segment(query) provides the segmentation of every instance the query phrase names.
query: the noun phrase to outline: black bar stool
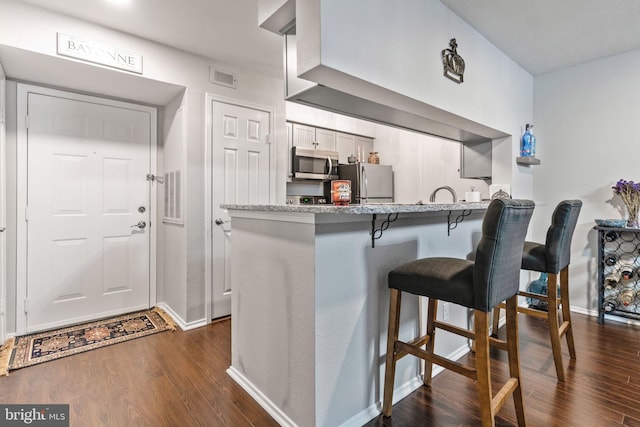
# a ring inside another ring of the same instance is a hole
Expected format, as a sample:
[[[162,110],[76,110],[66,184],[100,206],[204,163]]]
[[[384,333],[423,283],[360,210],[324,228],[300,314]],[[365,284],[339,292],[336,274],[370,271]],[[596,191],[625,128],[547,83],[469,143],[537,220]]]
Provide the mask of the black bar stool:
[[[559,203],[553,212],[551,224],[547,232],[545,244],[525,241],[521,268],[525,270],[548,273],[547,295],[524,291],[520,291],[518,295],[547,302],[548,311],[521,306],[517,307],[519,312],[548,320],[552,351],[558,380],[565,381],[562,354],[561,338],[565,335],[571,359],[576,359],[575,344],[571,325],[569,291],[569,269],[572,237],[575,229],[582,204],[581,200],[566,200]],[[497,337],[499,322],[500,308],[504,305],[499,305],[494,309],[493,320],[493,336]],[[559,320],[558,306],[561,306],[562,320]],[[559,277],[560,295],[556,294]]]
[[[421,259],[405,264],[389,272],[390,304],[383,406],[383,415],[391,417],[396,361],[409,354],[425,360],[424,384],[430,387],[433,363],[477,381],[479,403],[483,426],[495,426],[495,413],[503,406],[509,395],[513,394],[514,402],[519,426],[526,426],[520,377],[517,330],[517,295],[519,287],[519,273],[524,240],[535,203],[525,200],[495,199],[488,207],[482,226],[482,236],[476,250],[475,261],[443,257]],[[493,344],[508,352],[510,378],[494,397],[492,391],[490,373],[489,340],[489,314],[495,305],[507,299],[507,341],[501,341],[491,338]],[[401,300],[401,292],[429,297],[426,335],[409,342],[398,341]],[[475,368],[445,358],[434,353],[434,343],[436,327],[454,333],[475,341]],[[438,299],[474,309],[474,332],[435,320]]]

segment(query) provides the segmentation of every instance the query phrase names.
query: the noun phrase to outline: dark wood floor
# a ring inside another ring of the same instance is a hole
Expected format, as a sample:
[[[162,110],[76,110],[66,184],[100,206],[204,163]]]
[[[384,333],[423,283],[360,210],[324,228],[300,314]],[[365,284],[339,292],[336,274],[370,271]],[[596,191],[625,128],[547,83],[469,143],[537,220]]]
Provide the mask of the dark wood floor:
[[[230,363],[230,320],[225,320],[191,331],[167,332],[11,372],[8,377],[0,377],[0,403],[70,403],[72,426],[271,426],[278,425],[224,372]],[[567,383],[557,383],[544,321],[525,316],[520,316],[521,358],[527,420],[529,426],[640,426],[640,328],[611,322],[599,326],[594,318],[574,314],[578,360],[570,365],[566,345]],[[432,389],[421,388],[395,405],[392,418],[377,417],[367,426],[479,426],[473,381],[445,371],[434,379]],[[513,404],[510,400],[499,414],[498,425],[515,426]],[[500,381],[506,377],[505,354],[495,350],[494,376]]]
[[[572,313],[576,343],[577,360],[570,362],[565,340],[562,345],[567,379],[563,385],[557,381],[549,343],[548,331],[545,320],[521,315],[519,319],[521,369],[527,426],[554,427],[640,426],[640,328],[610,321],[600,326],[595,318]],[[475,396],[475,383],[450,371],[445,371],[434,378],[431,389],[423,387],[393,406],[392,418],[377,417],[366,426],[479,426],[480,422]],[[492,372],[495,379],[493,383],[494,390],[506,380],[508,372],[506,353],[492,349]],[[511,397],[496,419],[496,425],[503,426],[517,425]],[[468,363],[474,356],[469,355],[460,360]]]

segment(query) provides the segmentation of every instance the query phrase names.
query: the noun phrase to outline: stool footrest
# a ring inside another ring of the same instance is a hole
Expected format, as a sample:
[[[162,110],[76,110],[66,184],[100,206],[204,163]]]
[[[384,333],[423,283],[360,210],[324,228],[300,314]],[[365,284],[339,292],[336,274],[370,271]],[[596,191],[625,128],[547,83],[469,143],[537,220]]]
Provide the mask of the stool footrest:
[[[459,363],[435,354],[429,353],[424,350],[412,346],[402,341],[396,341],[394,346],[397,350],[401,350],[403,352],[411,354],[421,359],[426,360],[463,375],[473,380],[477,380],[477,375],[476,370]]]
[[[519,379],[513,377],[508,380],[493,398],[491,403],[492,407],[492,412],[494,413],[498,412],[500,408],[504,405],[506,401],[511,395],[518,386],[519,384]]]
[[[406,343],[400,341],[396,341],[396,344],[401,343],[409,346],[413,348],[418,348],[426,345],[430,338],[430,335],[424,335]],[[410,352],[404,351],[400,351],[398,346],[394,346],[395,354],[395,358],[398,360],[406,356]]]
[[[438,328],[462,336],[469,339],[475,339],[475,334],[470,330],[455,326],[451,324],[435,320],[434,325]]]
[[[549,299],[548,295],[540,294],[524,291],[519,291],[518,296],[531,298],[546,301]],[[561,298],[559,295],[556,298],[559,304],[561,302]]]
[[[570,326],[570,322],[568,321],[563,321],[559,328],[559,336],[562,338],[566,333]]]
[[[527,307],[523,307],[519,306],[517,308],[517,312],[536,317],[546,319],[548,318],[548,312]]]

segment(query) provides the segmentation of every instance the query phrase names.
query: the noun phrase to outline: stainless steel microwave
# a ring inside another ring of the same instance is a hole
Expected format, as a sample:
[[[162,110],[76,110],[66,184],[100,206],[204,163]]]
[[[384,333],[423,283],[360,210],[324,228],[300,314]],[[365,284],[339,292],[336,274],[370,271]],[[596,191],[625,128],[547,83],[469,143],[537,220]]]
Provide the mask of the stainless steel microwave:
[[[296,180],[319,180],[324,181],[338,179],[338,152],[312,149],[296,146],[292,147],[292,178]]]

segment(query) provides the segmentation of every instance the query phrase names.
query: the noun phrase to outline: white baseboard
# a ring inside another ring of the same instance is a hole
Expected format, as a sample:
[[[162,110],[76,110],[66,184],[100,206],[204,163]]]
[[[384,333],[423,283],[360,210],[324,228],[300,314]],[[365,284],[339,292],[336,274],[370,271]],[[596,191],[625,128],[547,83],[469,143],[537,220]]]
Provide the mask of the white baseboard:
[[[238,384],[281,426],[290,427],[296,427],[297,425],[289,417],[255,386],[246,377],[233,367],[229,367],[226,372]]]
[[[161,308],[171,316],[171,317],[181,330],[185,331],[202,327],[207,325],[208,323],[205,319],[201,319],[196,321],[190,322],[186,322],[172,309],[164,302],[160,302],[155,305]]]
[[[339,427],[359,427],[367,423],[382,413],[382,402],[377,402],[354,416],[340,425]],[[394,390],[392,404],[395,404],[409,395],[423,385],[423,382],[421,378],[416,376]]]

